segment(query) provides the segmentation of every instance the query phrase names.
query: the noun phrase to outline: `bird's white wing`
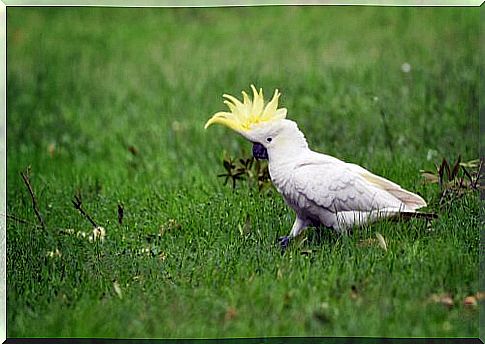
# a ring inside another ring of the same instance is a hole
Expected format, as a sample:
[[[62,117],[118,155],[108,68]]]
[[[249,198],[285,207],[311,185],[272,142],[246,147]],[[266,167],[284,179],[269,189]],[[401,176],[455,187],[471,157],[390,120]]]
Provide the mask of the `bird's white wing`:
[[[290,183],[292,184],[295,194],[292,198],[295,203],[303,205],[306,199],[319,206],[323,207],[333,212],[354,211],[370,212],[375,210],[392,208],[399,209],[403,207],[403,203],[391,194],[367,181],[363,176],[345,165],[347,164],[337,159],[333,159],[329,160],[325,159],[306,159],[297,164],[293,171]]]
[[[360,166],[355,164],[346,163],[347,168],[360,175],[368,182],[377,187],[391,194],[405,204],[408,209],[413,211],[420,208],[427,206],[425,200],[420,196],[404,189],[397,184],[391,181],[376,175],[372,173]]]

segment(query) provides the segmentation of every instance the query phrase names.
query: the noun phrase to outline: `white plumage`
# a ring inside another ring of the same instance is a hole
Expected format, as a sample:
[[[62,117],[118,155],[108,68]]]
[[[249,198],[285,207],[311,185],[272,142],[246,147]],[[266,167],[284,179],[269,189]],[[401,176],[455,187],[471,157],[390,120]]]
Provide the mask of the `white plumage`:
[[[306,227],[311,224],[320,223],[341,232],[355,225],[360,225],[384,217],[393,216],[403,212],[413,212],[417,209],[426,206],[426,202],[419,196],[403,189],[398,185],[374,174],[357,165],[344,162],[333,157],[315,152],[310,150],[303,135],[299,130],[295,122],[283,119],[255,130],[251,134],[251,141],[263,144],[268,153],[269,169],[272,182],[291,208],[296,212],[296,219],[289,236],[294,238]]]
[[[405,213],[419,214],[415,210],[426,206],[426,202],[419,196],[386,179],[373,174],[360,166],[344,162],[336,158],[310,150],[304,136],[295,122],[286,119],[286,109],[277,109],[279,93],[276,89],[272,100],[264,107],[262,90],[258,93],[253,85],[254,101],[243,91],[243,103],[230,95],[224,95],[231,112],[218,112],[207,122],[206,127],[214,123],[223,124],[238,132],[254,144],[253,153],[257,158],[268,159],[269,172],[273,183],[288,204],[296,212],[296,218],[289,235],[281,240],[282,247],[286,247],[290,239],[300,234],[303,229],[312,224],[317,225],[322,224],[339,232],[344,232],[353,226],[371,222],[384,217],[391,217]]]

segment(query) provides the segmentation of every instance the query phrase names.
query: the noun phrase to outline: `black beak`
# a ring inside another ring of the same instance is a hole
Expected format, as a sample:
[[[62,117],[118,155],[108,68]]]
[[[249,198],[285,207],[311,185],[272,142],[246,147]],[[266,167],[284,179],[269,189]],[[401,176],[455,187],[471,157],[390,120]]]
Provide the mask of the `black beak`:
[[[253,155],[256,159],[261,160],[267,160],[268,158],[268,154],[266,149],[262,144],[253,142],[253,147],[252,152],[253,150]]]

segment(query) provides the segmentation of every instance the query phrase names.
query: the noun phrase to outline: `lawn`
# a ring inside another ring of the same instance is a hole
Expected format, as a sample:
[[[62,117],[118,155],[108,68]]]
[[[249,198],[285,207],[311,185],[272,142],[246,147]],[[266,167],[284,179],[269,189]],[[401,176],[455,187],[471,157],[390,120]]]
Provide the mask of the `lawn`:
[[[442,160],[467,162],[478,158],[479,8],[290,7],[253,8],[8,8],[7,127],[7,304],[8,336],[180,338],[291,336],[478,336],[480,305],[464,305],[465,298],[479,292],[479,198],[476,190],[426,182],[419,171],[435,171]],[[276,87],[281,91],[280,105],[288,108],[288,118],[297,121],[311,148],[360,165],[422,195],[430,204],[426,210],[440,215],[438,221],[381,222],[354,230],[352,235],[340,236],[324,228],[309,230],[283,254],[275,244],[277,238],[288,233],[295,216],[271,184],[260,190],[252,180],[239,180],[234,188],[217,175],[224,173],[223,159],[249,158],[252,145],[225,127],[202,128],[213,113],[223,110],[222,93],[238,95],[253,83],[269,96]],[[90,240],[94,226],[72,204],[78,196],[86,213],[107,232],[103,239]],[[21,174],[30,166],[29,177],[45,227],[38,221]],[[386,251],[376,238],[380,234],[386,242]],[[462,169],[458,176],[468,180]]]

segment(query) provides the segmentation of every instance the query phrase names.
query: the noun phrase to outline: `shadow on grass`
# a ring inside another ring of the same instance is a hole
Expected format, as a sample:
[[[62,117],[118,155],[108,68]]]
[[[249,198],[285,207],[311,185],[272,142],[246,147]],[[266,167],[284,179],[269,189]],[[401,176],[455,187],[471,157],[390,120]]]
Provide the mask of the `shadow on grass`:
[[[324,226],[318,226],[316,227],[312,226],[307,229],[308,233],[307,236],[307,240],[308,244],[313,245],[320,246],[324,244],[335,245],[341,237],[343,235],[338,233],[334,230],[332,228],[328,228]],[[350,231],[348,235],[353,235]]]

